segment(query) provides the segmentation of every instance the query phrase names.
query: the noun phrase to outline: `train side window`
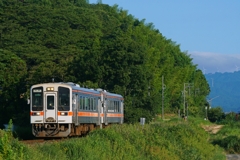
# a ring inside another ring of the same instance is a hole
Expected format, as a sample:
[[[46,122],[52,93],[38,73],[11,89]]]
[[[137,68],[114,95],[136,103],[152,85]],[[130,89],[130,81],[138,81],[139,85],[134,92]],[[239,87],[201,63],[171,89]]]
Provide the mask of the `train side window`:
[[[115,112],[114,103],[114,101],[111,101],[111,105],[113,112]]]
[[[115,113],[117,109],[116,106],[116,101],[113,101],[114,111]]]
[[[82,108],[82,103],[81,105],[82,101],[82,97],[80,95],[79,98],[79,110],[83,109]]]
[[[111,111],[114,112],[114,101],[110,101]]]
[[[111,101],[111,107],[113,111],[114,112],[115,112],[114,107],[114,101]]]
[[[118,111],[119,112],[120,112],[120,108],[119,101],[117,101]]]
[[[87,109],[91,110],[92,104],[92,98],[87,99],[89,100],[89,108]]]
[[[111,111],[114,112],[114,106],[113,101],[110,101]]]
[[[112,110],[112,101],[109,100],[108,103],[109,109]]]
[[[118,101],[116,101],[116,112],[118,112]]]
[[[91,105],[90,109],[93,110],[93,98],[91,98]]]
[[[108,109],[109,112],[110,108],[110,102],[109,99],[106,103],[106,105]]]
[[[96,98],[93,98],[93,110],[96,111]]]
[[[85,97],[82,97],[82,105],[84,111],[85,109]]]
[[[84,103],[82,95],[81,97],[81,108],[83,111],[84,107]]]
[[[114,102],[113,100],[113,109],[115,113],[116,111],[115,100]]]
[[[91,98],[89,96],[88,101],[88,110],[92,110],[90,109],[91,103]]]
[[[85,97],[85,110],[89,110],[88,109],[89,104],[88,97]]]
[[[119,101],[114,101],[114,112],[119,112]]]
[[[89,110],[92,110],[92,98],[90,96],[89,101]]]

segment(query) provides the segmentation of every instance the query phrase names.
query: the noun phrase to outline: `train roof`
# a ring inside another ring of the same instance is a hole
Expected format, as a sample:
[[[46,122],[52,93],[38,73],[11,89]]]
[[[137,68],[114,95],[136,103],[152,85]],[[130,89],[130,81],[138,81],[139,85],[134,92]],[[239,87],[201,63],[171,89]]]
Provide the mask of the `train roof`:
[[[51,82],[49,83],[45,83],[33,85],[32,87],[37,86],[43,85],[46,84],[50,85],[53,84],[61,84],[69,86],[74,90],[79,90],[95,94],[99,94],[102,90],[107,96],[112,97],[110,96],[115,97],[119,97],[123,98],[123,96],[119,94],[109,92],[100,88],[96,89],[85,88],[80,86],[81,85],[71,82]]]
[[[100,88],[96,89],[92,89],[81,87],[79,86],[81,85],[75,84],[70,82],[69,84],[69,82],[65,84],[72,86],[73,89],[85,91],[87,92],[99,94],[101,91],[106,92],[104,93],[108,96],[120,97],[124,98],[123,97],[122,95],[109,92]]]

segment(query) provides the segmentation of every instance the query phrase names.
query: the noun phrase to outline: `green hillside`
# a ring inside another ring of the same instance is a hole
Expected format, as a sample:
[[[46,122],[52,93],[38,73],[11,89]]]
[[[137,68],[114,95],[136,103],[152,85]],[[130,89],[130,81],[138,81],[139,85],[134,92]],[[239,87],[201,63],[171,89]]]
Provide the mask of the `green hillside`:
[[[28,124],[29,120],[29,107],[26,102],[29,97],[29,89],[31,85],[44,82],[49,82],[54,78],[56,82],[64,81],[65,82],[71,81],[90,88],[102,88],[123,95],[125,99],[125,122],[134,122],[138,121],[140,117],[146,117],[148,122],[157,114],[161,114],[162,98],[162,77],[164,77],[164,83],[166,87],[164,91],[164,102],[165,112],[172,113],[178,113],[179,109],[182,115],[184,108],[183,103],[188,107],[186,112],[190,115],[204,115],[204,108],[206,101],[206,97],[209,93],[209,87],[204,75],[197,67],[187,53],[180,50],[180,45],[168,38],[164,37],[158,29],[155,29],[153,24],[144,22],[129,14],[126,10],[122,9],[117,6],[109,6],[101,3],[95,4],[90,4],[84,0],[0,0],[0,108],[0,124],[7,123],[11,117],[15,123],[22,124]],[[190,84],[184,89],[184,84]]]

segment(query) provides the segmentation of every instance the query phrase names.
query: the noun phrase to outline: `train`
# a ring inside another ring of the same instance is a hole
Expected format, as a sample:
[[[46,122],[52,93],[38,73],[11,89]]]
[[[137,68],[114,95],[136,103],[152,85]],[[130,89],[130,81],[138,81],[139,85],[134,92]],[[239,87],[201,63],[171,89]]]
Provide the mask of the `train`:
[[[99,89],[84,88],[77,84],[72,82],[51,82],[47,83],[37,84],[31,86],[30,93],[30,121],[32,128],[32,134],[36,137],[40,137],[44,138],[81,136],[86,134],[91,131],[97,128],[103,128],[111,124],[122,124],[124,121],[124,99],[122,95],[114,93],[111,93],[105,90],[99,88]]]

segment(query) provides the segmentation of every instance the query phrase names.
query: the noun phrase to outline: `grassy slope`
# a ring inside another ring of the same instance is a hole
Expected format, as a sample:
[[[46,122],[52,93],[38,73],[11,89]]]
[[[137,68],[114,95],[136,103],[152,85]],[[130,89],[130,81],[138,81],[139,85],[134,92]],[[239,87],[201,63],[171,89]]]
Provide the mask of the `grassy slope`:
[[[134,124],[114,125],[108,128],[101,130],[96,130],[92,132],[85,138],[72,138],[68,140],[60,142],[50,143],[32,146],[26,146],[17,142],[8,134],[2,131],[0,144],[6,149],[0,151],[0,156],[3,159],[14,157],[12,159],[18,157],[18,159],[75,159],[151,159],[162,159],[166,160],[171,159],[179,160],[190,159],[226,159],[224,151],[220,147],[212,145],[209,141],[210,137],[209,133],[205,131],[201,126],[205,121],[188,119],[188,121],[184,121],[181,119],[174,119],[167,121],[160,121],[142,126],[138,124]]]

